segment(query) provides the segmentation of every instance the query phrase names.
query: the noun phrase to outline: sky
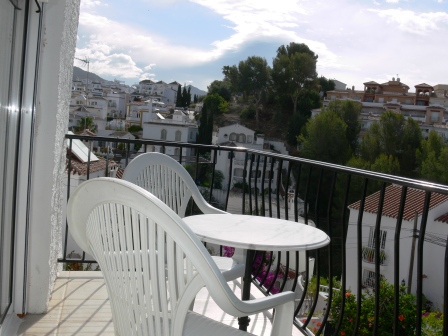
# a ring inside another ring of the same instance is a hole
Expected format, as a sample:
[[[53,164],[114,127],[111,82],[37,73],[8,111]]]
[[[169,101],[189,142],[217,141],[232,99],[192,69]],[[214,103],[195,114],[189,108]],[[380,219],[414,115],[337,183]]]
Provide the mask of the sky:
[[[133,85],[144,79],[169,82],[175,81],[205,90],[213,80],[223,80],[222,67],[236,64],[252,55],[265,58],[271,67],[278,48],[291,42],[304,43],[318,55],[317,66],[318,76],[335,79],[362,91],[364,82],[373,80],[382,83],[397,77],[414,91],[414,86],[421,83],[435,84],[448,84],[448,0],[203,0],[81,0],[76,57],[89,60],[90,70],[105,79],[125,81],[126,85]],[[74,65],[82,67],[84,63],[76,59]]]

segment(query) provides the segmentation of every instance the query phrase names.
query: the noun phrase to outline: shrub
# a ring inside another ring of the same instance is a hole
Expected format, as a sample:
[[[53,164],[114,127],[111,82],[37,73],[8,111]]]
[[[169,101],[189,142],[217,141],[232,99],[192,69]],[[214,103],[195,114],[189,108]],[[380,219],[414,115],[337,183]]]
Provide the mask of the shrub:
[[[253,106],[249,106],[251,107],[245,108],[245,109],[241,111],[240,116],[241,119],[244,120],[253,119],[255,116],[255,112],[256,112],[254,107]]]
[[[442,313],[438,311],[434,312],[425,312],[422,317],[422,331],[421,335],[424,336],[443,336],[443,327],[444,317]]]
[[[375,295],[371,290],[367,290],[365,294],[362,294],[361,300],[362,301],[359,328],[356,336],[372,335],[375,320],[378,324],[378,331],[377,336],[388,336],[393,334],[393,326],[394,322],[392,317],[394,308],[394,286],[383,279],[379,284],[380,298],[379,316],[374,316],[375,302]],[[345,295],[345,308],[340,330],[340,335],[353,335],[357,314],[357,301],[356,296],[349,291],[342,293],[342,291],[337,291],[333,298],[330,312],[330,316],[336,324],[342,311],[341,307],[342,295]],[[399,296],[399,329],[395,335],[413,335],[415,331],[416,302],[414,294],[406,294],[406,286],[401,286]]]

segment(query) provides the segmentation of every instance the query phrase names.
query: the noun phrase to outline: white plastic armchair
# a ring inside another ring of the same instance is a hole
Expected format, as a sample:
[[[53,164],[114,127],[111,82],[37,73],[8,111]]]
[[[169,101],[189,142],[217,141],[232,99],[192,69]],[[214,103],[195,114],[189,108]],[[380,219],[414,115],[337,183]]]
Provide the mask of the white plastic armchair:
[[[272,308],[276,309],[270,336],[291,335],[294,309],[294,293],[288,292],[249,301],[242,301],[232,292],[225,279],[203,245],[182,219],[165,204],[149,192],[129,182],[111,178],[97,178],[85,182],[79,186],[71,196],[68,203],[67,218],[70,232],[77,243],[82,249],[96,258],[104,276],[112,310],[112,316],[116,335],[178,336],[225,335],[253,335],[189,311],[189,307],[198,290],[205,285],[213,299],[225,313],[239,317],[255,314]]]
[[[139,155],[129,163],[124,172],[122,179],[133,183],[145,189],[154,195],[162,201],[178,214],[181,218],[185,217],[186,210],[189,200],[192,198],[200,210],[205,214],[229,214],[208,204],[204,199],[192,178],[185,168],[174,159],[162,153],[153,152]],[[214,260],[225,277],[228,281],[237,279],[244,275],[244,264],[240,263],[233,259],[225,257],[213,256]]]
[[[138,156],[130,162],[124,171],[122,179],[136,184],[150,192],[161,200],[177,213],[181,218],[185,217],[186,210],[189,200],[192,198],[200,210],[205,214],[226,214],[228,213],[212,206],[204,199],[192,178],[185,168],[179,163],[168,155],[162,153],[152,152],[142,154]]]

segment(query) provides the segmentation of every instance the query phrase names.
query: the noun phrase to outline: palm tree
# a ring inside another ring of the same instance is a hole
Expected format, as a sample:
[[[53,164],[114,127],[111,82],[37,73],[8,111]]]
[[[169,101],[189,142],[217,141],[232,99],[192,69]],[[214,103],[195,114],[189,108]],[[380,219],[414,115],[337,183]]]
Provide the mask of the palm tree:
[[[75,132],[84,131],[82,130],[88,129],[92,132],[94,132],[94,134],[97,130],[97,126],[94,122],[93,118],[91,117],[81,117],[80,120],[77,121],[77,126],[75,126]]]

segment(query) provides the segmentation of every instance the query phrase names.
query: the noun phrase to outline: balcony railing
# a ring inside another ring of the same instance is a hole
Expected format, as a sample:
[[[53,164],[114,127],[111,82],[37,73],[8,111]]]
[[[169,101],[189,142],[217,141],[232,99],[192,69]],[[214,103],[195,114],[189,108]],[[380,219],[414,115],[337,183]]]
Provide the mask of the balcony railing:
[[[135,140],[67,135],[68,147],[72,147],[72,139],[93,142],[93,149],[97,141],[110,146],[115,142],[125,144],[121,162],[123,169],[131,159],[131,144],[140,145],[144,152],[157,146],[165,150],[172,148],[181,148],[174,158],[184,165],[196,181],[201,181],[202,189],[208,188],[207,198],[209,202],[231,212],[281,218],[297,222],[301,215],[305,223],[314,225],[327,233],[331,238],[331,244],[317,251],[279,253],[262,251],[264,263],[263,270],[273,276],[260,276],[260,270],[254,270],[253,284],[266,295],[292,289],[297,295],[294,325],[306,335],[340,335],[341,327],[350,314],[356,335],[363,318],[361,312],[363,292],[368,284],[376,300],[371,316],[380,316],[381,309],[379,284],[384,275],[382,266],[392,267],[387,274],[394,289],[393,308],[388,314],[394,325],[389,335],[398,335],[401,326],[400,294],[403,290],[403,269],[410,264],[401,260],[410,254],[402,239],[415,239],[414,282],[412,289],[416,296],[415,306],[417,312],[423,312],[425,286],[423,280],[427,277],[439,277],[444,285],[439,296],[444,298],[440,308],[444,314],[448,312],[448,251],[445,237],[439,245],[444,250],[444,258],[438,262],[439,267],[424,275],[424,264],[434,256],[425,254],[425,243],[433,233],[426,235],[426,231],[432,198],[436,199],[438,194],[448,195],[448,187],[420,181],[300,158],[238,147],[217,146],[152,140]],[[402,189],[393,201],[397,214],[393,224],[393,234],[386,239],[394,246],[387,257],[373,258],[368,265],[369,271],[363,273],[364,262],[371,254],[381,256],[381,246],[377,244],[367,250],[363,249],[363,242],[368,233],[365,228],[366,222],[375,229],[375,242],[380,241],[379,232],[386,227],[382,209],[386,206],[386,189],[396,185]],[[411,189],[421,191],[424,201],[420,210],[418,234],[410,234],[410,230],[404,229],[405,211],[415,200],[406,196]],[[235,181],[233,175],[235,153],[244,154],[243,175],[249,187],[232,190]],[[341,308],[337,316],[329,316],[334,296],[341,292],[356,294],[356,308],[348,310],[346,295],[341,295]],[[226,181],[218,192],[215,181],[217,160],[223,157],[230,162],[224,166],[229,170],[222,172]],[[72,156],[68,150],[67,163],[67,199],[70,195],[72,179],[71,168]],[[71,251],[67,244],[70,239],[66,229],[64,238],[62,264],[75,261],[66,257]],[[314,288],[321,288],[322,280],[326,279],[327,289],[323,309],[319,308],[321,295]],[[422,335],[422,313],[416,313],[415,317],[415,335]],[[371,195],[377,195],[376,213],[366,206]],[[377,335],[380,327],[378,319],[371,322],[372,335]],[[111,175],[112,160],[106,159],[105,175]],[[359,211],[355,219],[349,216],[354,204],[358,204]],[[76,262],[90,263],[95,261],[83,254]],[[448,335],[448,319],[444,318],[443,335]],[[356,283],[356,289],[347,287],[348,277]],[[289,191],[287,196],[278,188],[274,185],[281,185]],[[311,279],[315,282],[305,281],[302,287],[298,282],[299,278]],[[87,162],[86,180],[92,176]],[[251,175],[252,171],[261,171],[261,176]],[[231,152],[227,155],[217,155],[223,151]],[[341,283],[336,290],[335,278]],[[354,236],[349,238],[347,233],[350,229]],[[275,176],[275,183],[266,177]],[[222,195],[219,202],[213,195]],[[315,324],[317,315],[320,323]],[[189,156],[182,156],[187,151]]]

